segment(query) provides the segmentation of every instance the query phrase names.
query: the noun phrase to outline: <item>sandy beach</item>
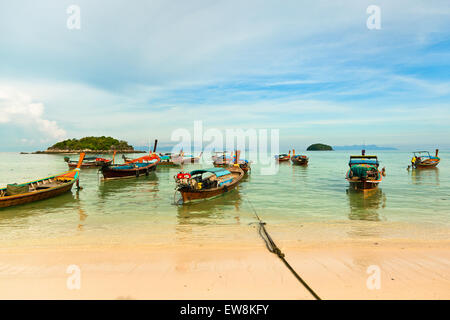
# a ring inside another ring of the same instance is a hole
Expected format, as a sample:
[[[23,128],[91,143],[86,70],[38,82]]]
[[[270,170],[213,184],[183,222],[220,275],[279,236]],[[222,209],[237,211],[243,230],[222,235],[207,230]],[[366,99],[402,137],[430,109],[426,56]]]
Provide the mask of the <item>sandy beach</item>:
[[[266,249],[260,238],[244,243],[224,243],[176,245],[74,245],[33,247],[28,246],[0,249],[0,299],[308,299],[312,298],[277,257]],[[332,245],[322,242],[305,242],[300,245],[287,242],[278,244],[285,254],[288,261],[322,299],[450,299],[450,241],[413,242],[409,240],[389,240],[371,241],[342,241]],[[368,268],[372,265],[380,266],[380,288],[371,290],[367,288]],[[69,265],[78,265],[80,272],[80,289],[68,289],[67,282],[71,274],[66,272]]]

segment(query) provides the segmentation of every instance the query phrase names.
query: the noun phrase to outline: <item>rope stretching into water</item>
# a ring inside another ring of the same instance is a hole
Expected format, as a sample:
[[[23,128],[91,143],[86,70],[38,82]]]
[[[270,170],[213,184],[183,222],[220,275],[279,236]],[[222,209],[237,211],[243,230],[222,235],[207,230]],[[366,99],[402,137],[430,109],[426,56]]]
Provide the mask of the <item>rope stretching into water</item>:
[[[266,223],[261,220],[255,209],[253,205],[247,197],[246,201],[247,200],[252,208],[255,215],[258,221],[258,232],[261,237],[264,241],[267,248],[270,252],[276,254],[283,262],[286,266],[303,286],[305,287],[316,300],[322,300],[314,291],[297,273],[286,260],[284,253],[282,253],[268,233],[265,227]]]

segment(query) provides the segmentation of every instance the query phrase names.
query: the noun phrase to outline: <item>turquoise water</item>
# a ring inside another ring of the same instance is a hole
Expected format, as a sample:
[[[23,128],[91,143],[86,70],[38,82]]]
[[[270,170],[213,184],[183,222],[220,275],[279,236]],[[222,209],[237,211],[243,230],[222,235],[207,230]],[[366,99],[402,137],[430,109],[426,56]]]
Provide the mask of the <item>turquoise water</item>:
[[[101,242],[152,241],[223,241],[244,240],[255,236],[251,224],[255,222],[250,202],[277,237],[285,241],[308,239],[363,238],[371,237],[392,238],[440,239],[449,237],[450,223],[450,153],[444,151],[440,155],[442,161],[436,169],[406,171],[411,155],[407,152],[377,152],[381,165],[385,167],[387,173],[378,190],[367,193],[347,192],[348,184],[345,178],[350,152],[306,152],[311,161],[307,167],[293,166],[289,163],[281,163],[276,175],[261,175],[258,164],[252,165],[252,172],[237,189],[217,198],[180,206],[173,205],[174,189],[175,185],[173,177],[181,169],[158,167],[156,172],[147,177],[101,182],[97,169],[82,169],[80,185],[84,188],[52,199],[0,210],[0,236],[2,240],[38,242],[43,239],[53,239],[57,241],[73,237],[82,242]],[[15,153],[0,153],[0,186],[28,181],[66,171],[67,167],[62,155],[22,155]],[[209,160],[206,164],[189,164],[184,167],[185,171],[213,166]]]

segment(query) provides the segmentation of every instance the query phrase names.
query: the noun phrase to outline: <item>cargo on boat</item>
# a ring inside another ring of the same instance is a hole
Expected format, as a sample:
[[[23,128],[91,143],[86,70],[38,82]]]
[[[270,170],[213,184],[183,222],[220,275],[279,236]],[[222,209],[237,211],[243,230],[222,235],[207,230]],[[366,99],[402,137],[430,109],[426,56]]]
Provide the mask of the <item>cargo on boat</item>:
[[[346,179],[349,183],[351,188],[355,190],[369,190],[377,188],[382,179],[385,174],[385,170],[379,171],[379,162],[377,156],[373,155],[365,155],[364,149],[361,156],[350,156],[349,167],[350,167],[346,175]]]

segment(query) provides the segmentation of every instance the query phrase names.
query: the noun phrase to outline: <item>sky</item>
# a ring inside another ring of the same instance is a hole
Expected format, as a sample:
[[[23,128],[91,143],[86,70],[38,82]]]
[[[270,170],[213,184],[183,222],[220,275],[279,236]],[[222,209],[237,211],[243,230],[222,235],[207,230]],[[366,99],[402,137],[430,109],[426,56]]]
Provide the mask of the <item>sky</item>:
[[[279,130],[280,149],[305,148],[310,144],[319,142],[335,145],[371,144],[401,148],[450,148],[450,7],[447,0],[409,1],[354,0],[342,1],[257,1],[249,0],[131,1],[46,1],[0,1],[0,151],[27,151],[42,150],[62,139],[106,135],[125,140],[136,146],[147,145],[148,141],[158,138],[161,146],[170,145],[173,132],[181,127],[193,131],[194,121],[202,121],[203,127],[224,130],[230,128]],[[80,9],[80,29],[69,29],[67,8],[75,3]],[[380,29],[368,29],[369,5],[380,7]]]

